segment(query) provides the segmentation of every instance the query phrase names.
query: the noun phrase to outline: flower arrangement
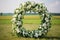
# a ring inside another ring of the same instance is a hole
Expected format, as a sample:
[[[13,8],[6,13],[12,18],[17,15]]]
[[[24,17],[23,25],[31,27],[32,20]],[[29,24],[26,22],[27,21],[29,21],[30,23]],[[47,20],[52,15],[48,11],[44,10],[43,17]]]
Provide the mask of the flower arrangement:
[[[51,16],[48,14],[48,10],[47,9],[43,4],[43,3],[38,4],[38,3],[28,1],[28,2],[21,4],[19,8],[16,8],[15,12],[13,13],[15,13],[12,20],[12,26],[13,32],[19,34],[17,35],[22,35],[24,37],[36,37],[36,38],[40,36],[46,35],[47,34],[49,29],[50,29],[51,25],[50,20],[51,20]],[[36,12],[40,15],[41,14],[42,15],[42,19],[41,24],[40,24],[38,29],[36,30],[29,31],[22,27],[23,23],[22,18],[23,20],[24,13],[28,12],[28,11],[32,12],[30,11]]]

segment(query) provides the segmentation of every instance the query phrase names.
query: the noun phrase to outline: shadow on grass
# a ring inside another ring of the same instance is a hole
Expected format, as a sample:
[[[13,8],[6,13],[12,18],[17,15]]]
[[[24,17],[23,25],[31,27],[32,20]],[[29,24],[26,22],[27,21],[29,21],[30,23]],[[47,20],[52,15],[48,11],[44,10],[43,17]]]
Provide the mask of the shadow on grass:
[[[60,37],[56,36],[57,37],[53,36],[40,36],[37,38],[41,39],[52,40],[57,39],[55,40],[60,40]],[[31,37],[26,36],[28,37],[23,37],[22,35],[18,35],[18,37],[29,38]],[[32,38],[36,38],[37,39],[36,37],[32,37]]]
[[[48,40],[48,39],[53,40],[55,39],[60,40],[60,37],[49,36],[45,36],[43,37],[39,37],[39,39],[43,39],[44,38]]]

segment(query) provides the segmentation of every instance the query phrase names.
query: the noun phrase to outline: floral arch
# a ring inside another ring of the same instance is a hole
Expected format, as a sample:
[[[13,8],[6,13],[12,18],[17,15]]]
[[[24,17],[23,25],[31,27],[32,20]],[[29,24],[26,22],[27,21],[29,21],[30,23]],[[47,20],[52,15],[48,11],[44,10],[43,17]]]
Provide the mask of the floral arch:
[[[27,1],[29,2],[25,2],[23,5],[22,3],[18,9],[17,7],[14,13],[14,15],[12,21],[12,28],[13,32],[19,35],[20,37],[20,35],[24,37],[37,37],[42,36],[47,34],[49,29],[50,29],[51,25],[50,20],[51,18],[49,14],[48,13],[47,9],[43,4],[43,3],[38,4],[38,3]],[[36,12],[40,15],[42,15],[42,19],[41,24],[40,24],[38,29],[36,30],[31,31],[27,31],[26,29],[22,27],[23,23],[22,18],[23,20],[24,13],[28,12],[28,11],[32,12],[30,11]]]

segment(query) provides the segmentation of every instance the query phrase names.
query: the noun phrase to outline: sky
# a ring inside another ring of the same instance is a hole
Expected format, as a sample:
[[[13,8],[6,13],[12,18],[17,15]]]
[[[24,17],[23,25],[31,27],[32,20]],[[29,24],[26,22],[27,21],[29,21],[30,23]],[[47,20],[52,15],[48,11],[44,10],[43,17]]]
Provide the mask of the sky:
[[[47,8],[49,12],[56,13],[60,13],[60,0],[0,0],[0,14],[1,12],[6,13],[14,13],[14,9],[18,8],[20,4],[28,1],[33,1],[37,3],[44,3],[44,4]]]

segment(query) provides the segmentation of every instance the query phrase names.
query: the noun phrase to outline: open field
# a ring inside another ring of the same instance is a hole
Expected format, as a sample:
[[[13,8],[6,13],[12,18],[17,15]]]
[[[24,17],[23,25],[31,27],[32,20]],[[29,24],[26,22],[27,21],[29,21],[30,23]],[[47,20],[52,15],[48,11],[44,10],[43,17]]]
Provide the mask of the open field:
[[[52,24],[52,26],[50,30],[47,35],[47,37],[41,38],[36,38],[38,39],[32,38],[27,38],[14,36],[11,32],[11,22],[12,16],[0,16],[0,40],[47,40],[45,39],[50,40],[48,39],[53,40],[51,39],[55,40],[59,40],[58,39],[60,40],[60,20],[60,16],[52,16],[51,22]],[[27,29],[31,30],[39,28],[37,27],[37,25],[38,27],[41,21],[39,18],[41,18],[37,15],[33,16],[35,15],[32,16],[24,16],[23,23],[24,21],[24,25],[23,26]]]

